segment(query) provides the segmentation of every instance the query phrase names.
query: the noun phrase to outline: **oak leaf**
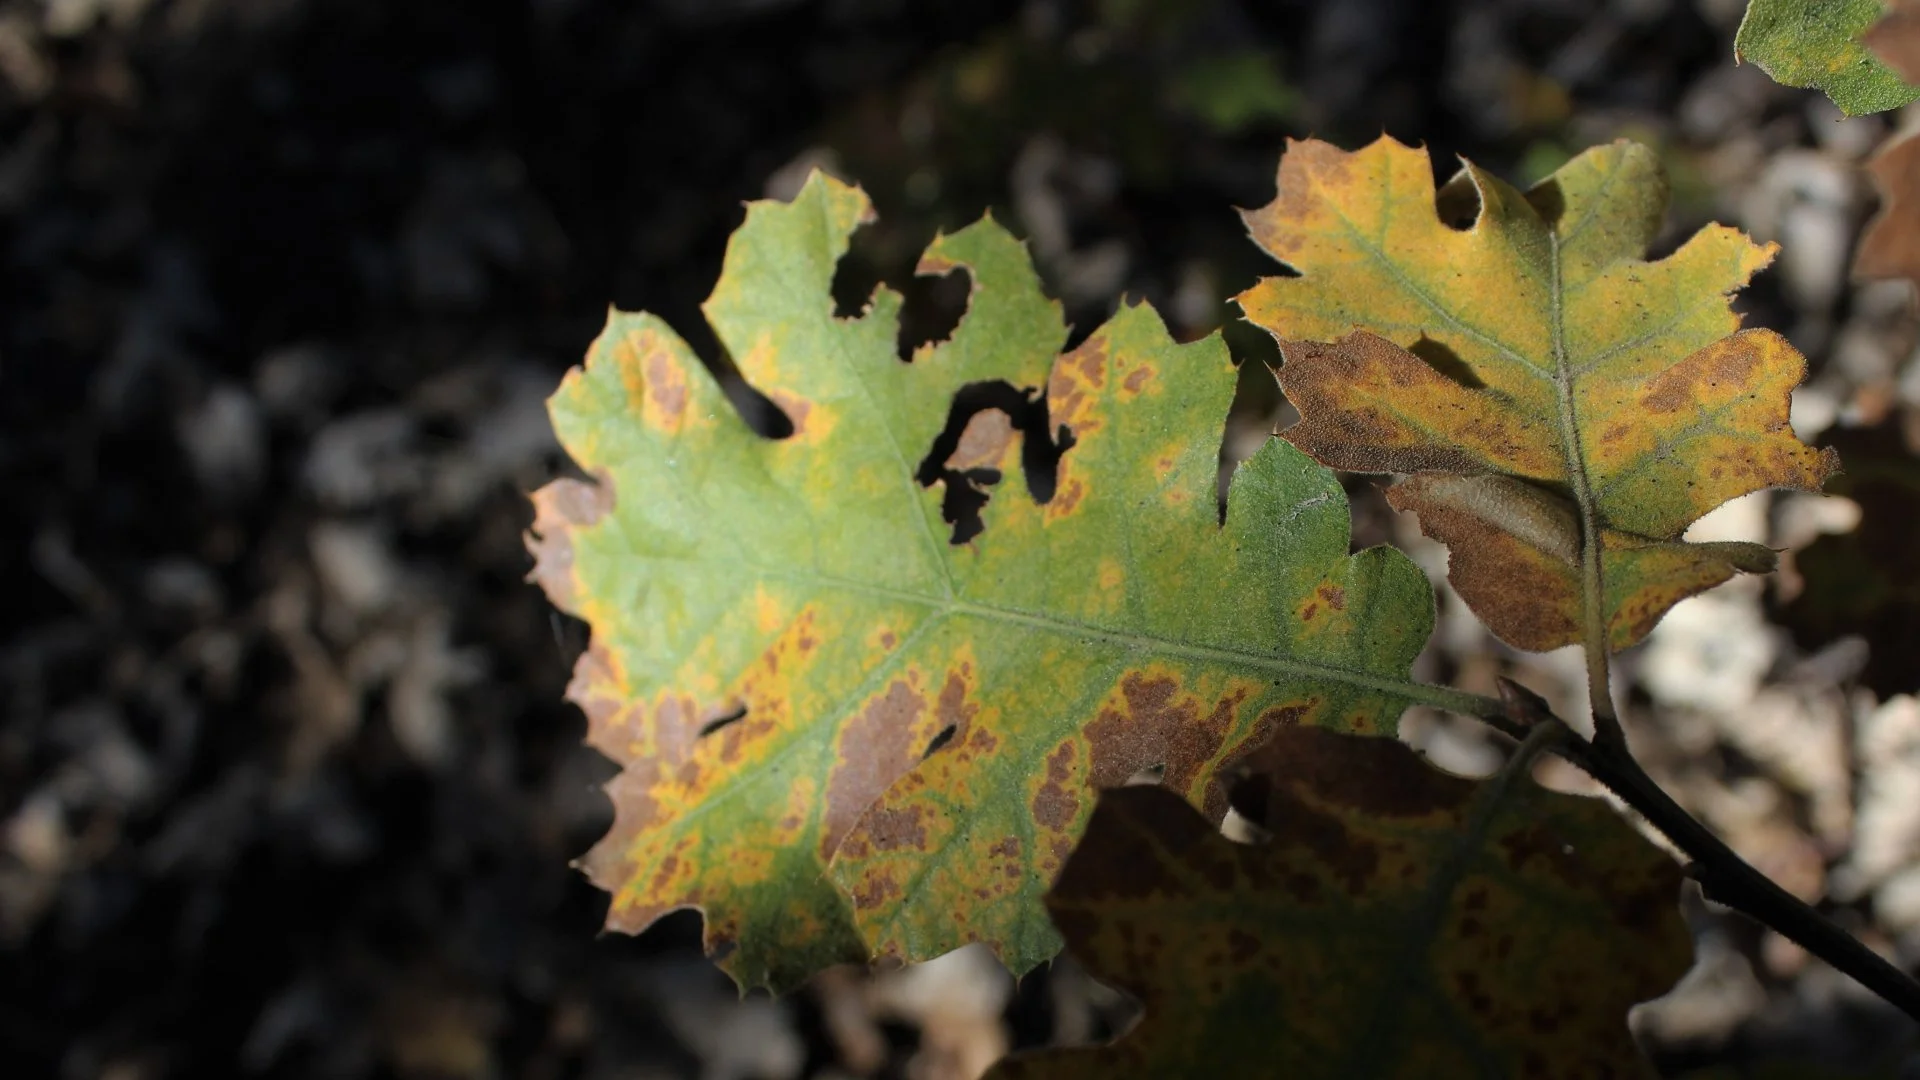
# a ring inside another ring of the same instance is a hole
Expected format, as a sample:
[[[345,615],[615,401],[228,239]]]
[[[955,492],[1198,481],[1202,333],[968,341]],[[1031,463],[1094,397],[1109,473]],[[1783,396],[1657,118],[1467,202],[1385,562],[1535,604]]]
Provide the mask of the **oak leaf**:
[[[1060,944],[1040,899],[1091,815],[1094,792],[1160,766],[1167,786],[1217,818],[1226,806],[1214,776],[1283,722],[1391,732],[1409,696],[1408,669],[1432,627],[1432,591],[1411,562],[1387,548],[1349,554],[1347,505],[1336,479],[1290,446],[1274,441],[1237,471],[1223,524],[1216,501],[1218,444],[1236,376],[1219,338],[1177,346],[1150,307],[1129,305],[1073,352],[1057,357],[1066,333],[1019,243],[989,220],[933,243],[922,272],[968,271],[972,304],[950,339],[897,359],[899,295],[882,287],[859,318],[835,318],[830,288],[836,261],[871,208],[862,192],[816,175],[790,204],[752,203],[704,312],[745,377],[792,418],[794,435],[776,442],[747,430],[684,342],[656,317],[618,314],[550,403],[557,434],[596,482],[560,481],[536,495],[535,574],[555,603],[589,622],[593,639],[568,692],[589,714],[589,740],[624,767],[611,784],[616,824],[583,861],[592,879],[613,894],[609,926],[634,931],[676,907],[704,912],[708,950],[743,984],[788,987],[830,963],[881,956],[925,959],[972,941],[988,941],[1017,972],[1053,956]],[[952,444],[941,443],[962,387],[999,382],[1044,394],[1066,449],[1044,503],[1020,485],[1022,441],[1000,412],[975,414]],[[977,535],[954,545],[924,461],[944,452],[947,471],[989,487]]]
[[[1493,632],[1517,647],[1542,651],[1581,640],[1591,583],[1585,555],[1600,552],[1600,612],[1615,649],[1638,642],[1672,604],[1740,573],[1771,570],[1775,555],[1757,544],[1683,542],[1686,526],[1727,499],[1769,486],[1818,490],[1838,459],[1799,443],[1788,424],[1789,395],[1805,374],[1805,361],[1779,334],[1739,328],[1728,299],[1774,252],[1723,226],[1704,228],[1667,259],[1644,260],[1665,208],[1667,190],[1654,156],[1625,141],[1588,151],[1524,194],[1471,165],[1436,192],[1426,153],[1385,138],[1354,154],[1313,140],[1291,144],[1280,164],[1277,201],[1245,216],[1255,241],[1301,276],[1265,279],[1238,298],[1248,318],[1281,339],[1281,385],[1303,418],[1282,435],[1328,465],[1357,472],[1413,474],[1387,495],[1451,550],[1450,579]]]
[[[1342,1080],[1356,1078],[1652,1076],[1626,1029],[1626,1010],[1669,989],[1690,965],[1691,939],[1675,903],[1682,871],[1600,801],[1548,792],[1513,774],[1478,783],[1439,772],[1398,741],[1293,727],[1275,735],[1249,771],[1264,787],[1257,818],[1273,838],[1255,846],[1232,843],[1163,791],[1136,787],[1103,793],[1085,837],[1046,900],[1073,953],[1095,977],[1133,994],[1145,1008],[1136,1027],[1105,1047],[1047,1051],[1003,1062],[991,1078],[1142,1078],[1261,1075]]]
[[[1920,88],[1910,85],[1870,50],[1872,31],[1887,9],[1886,0],[1751,0],[1735,37],[1735,60],[1756,62],[1774,80],[1789,86],[1820,89],[1848,116],[1859,116],[1901,107],[1920,98]]]

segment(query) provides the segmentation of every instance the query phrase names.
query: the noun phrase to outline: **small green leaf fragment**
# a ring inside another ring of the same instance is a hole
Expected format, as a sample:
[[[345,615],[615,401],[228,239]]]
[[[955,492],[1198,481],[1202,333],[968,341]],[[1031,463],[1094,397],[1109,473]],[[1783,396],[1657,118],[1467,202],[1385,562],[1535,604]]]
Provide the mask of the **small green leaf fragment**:
[[[1899,108],[1920,98],[1920,89],[1905,82],[1862,43],[1862,37],[1886,11],[1884,0],[1752,0],[1734,39],[1736,60],[1755,62],[1775,80],[1789,86],[1821,89],[1848,116],[1858,116]]]

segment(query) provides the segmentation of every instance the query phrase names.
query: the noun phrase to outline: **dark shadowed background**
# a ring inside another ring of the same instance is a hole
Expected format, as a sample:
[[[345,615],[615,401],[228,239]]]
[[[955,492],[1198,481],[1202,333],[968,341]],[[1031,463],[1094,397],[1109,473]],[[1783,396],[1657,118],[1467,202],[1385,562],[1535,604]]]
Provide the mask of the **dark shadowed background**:
[[[708,357],[716,347],[697,316],[744,200],[792,193],[813,164],[864,183],[882,215],[843,264],[835,295],[851,311],[882,278],[908,292],[907,343],[942,333],[958,313],[952,288],[909,279],[921,245],[989,208],[1023,237],[1082,333],[1128,294],[1152,299],[1184,338],[1232,319],[1224,300],[1275,268],[1247,239],[1232,208],[1266,203],[1287,135],[1358,145],[1386,132],[1530,181],[1589,144],[1628,135],[1658,147],[1675,180],[1669,245],[1710,218],[1733,222],[1788,249],[1742,303],[1756,322],[1787,330],[1816,366],[1795,418],[1804,433],[1862,427],[1894,449],[1920,436],[1920,372],[1904,287],[1849,285],[1847,255],[1874,199],[1856,168],[1892,120],[1852,120],[1731,60],[1737,0],[941,0],[0,0],[0,695],[0,1074],[11,1077],[966,1077],[1007,1046],[1095,1038],[1124,1022],[1127,1007],[1064,964],[1016,986],[979,955],[875,979],[837,971],[789,1002],[744,1001],[698,956],[698,918],[682,913],[638,938],[597,935],[605,900],[567,866],[607,827],[606,763],[580,744],[584,721],[560,696],[584,634],[525,583],[526,492],[564,468],[541,403],[614,305],[663,313]],[[1760,865],[1909,963],[1920,954],[1920,717],[1898,643],[1920,639],[1910,607],[1864,638],[1794,620],[1790,574],[1697,603],[1633,662],[1642,745],[1662,779]],[[1667,1071],[1796,1054],[1853,1066],[1893,1060],[1911,1033],[1790,945],[1694,904],[1702,969],[1635,1024]],[[1503,671],[1569,689],[1579,667],[1505,652],[1452,601],[1423,672],[1480,689]],[[1761,498],[1725,527],[1794,548],[1853,527],[1844,506]],[[1468,771],[1488,763],[1478,736],[1429,717],[1408,725],[1439,760]],[[1432,569],[1445,562],[1358,484],[1359,540],[1405,542]],[[1271,379],[1248,366],[1248,415],[1272,409]],[[1237,355],[1274,359],[1262,336],[1228,328]],[[1862,498],[1868,528],[1911,536]]]

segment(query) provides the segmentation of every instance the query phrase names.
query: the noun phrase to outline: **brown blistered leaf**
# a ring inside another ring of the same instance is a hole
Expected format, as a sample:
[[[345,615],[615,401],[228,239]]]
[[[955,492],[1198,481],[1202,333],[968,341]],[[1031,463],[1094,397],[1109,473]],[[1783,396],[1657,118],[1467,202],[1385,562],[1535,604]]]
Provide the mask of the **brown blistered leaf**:
[[[1133,994],[1145,1008],[1138,1026],[1108,1046],[1043,1052],[1002,1063],[996,1078],[1133,1078],[1269,1076],[1317,1080],[1477,1077],[1651,1077],[1626,1028],[1627,1009],[1666,991],[1690,964],[1690,937],[1676,906],[1681,870],[1601,802],[1550,792],[1512,774],[1477,783],[1441,773],[1397,741],[1288,727],[1258,753],[1234,802],[1273,835],[1265,845],[1234,845],[1164,790],[1135,787],[1103,793],[1085,839],[1047,899],[1071,951],[1095,976]]]

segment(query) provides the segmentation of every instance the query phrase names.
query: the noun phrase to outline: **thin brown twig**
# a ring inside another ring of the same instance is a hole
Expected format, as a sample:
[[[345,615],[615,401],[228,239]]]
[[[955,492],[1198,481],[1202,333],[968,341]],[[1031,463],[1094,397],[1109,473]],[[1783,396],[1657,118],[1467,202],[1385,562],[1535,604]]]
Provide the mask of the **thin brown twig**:
[[[1742,913],[1771,928],[1861,984],[1916,1021],[1920,1021],[1920,982],[1869,948],[1750,865],[1660,788],[1621,744],[1590,741],[1569,730],[1547,747],[1604,785],[1691,859],[1688,871],[1710,899]],[[1540,723],[1561,723],[1543,698],[1503,677],[1499,682],[1504,709],[1500,715],[1480,717],[1510,737],[1523,738]]]

